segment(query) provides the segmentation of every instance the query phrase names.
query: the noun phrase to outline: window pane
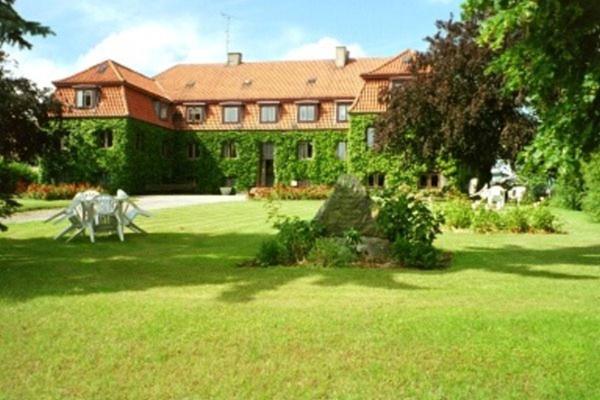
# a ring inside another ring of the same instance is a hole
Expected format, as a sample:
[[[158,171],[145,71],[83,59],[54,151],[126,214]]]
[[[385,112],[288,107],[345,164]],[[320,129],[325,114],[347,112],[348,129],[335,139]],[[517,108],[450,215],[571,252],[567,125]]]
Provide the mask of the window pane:
[[[349,105],[345,103],[343,103],[337,105],[337,120],[340,122],[346,122],[348,119],[348,113]]]
[[[160,103],[160,118],[164,120],[165,119],[167,119],[167,115],[168,109],[167,105],[163,103]]]
[[[336,155],[339,160],[346,160],[347,152],[347,143],[345,142],[338,142],[336,150]]]
[[[304,122],[312,122],[316,120],[316,106],[314,105],[300,105],[299,108],[299,121]]]
[[[260,118],[261,122],[265,122],[269,123],[276,122],[277,120],[277,106],[273,105],[269,105],[269,106],[264,105],[260,107],[261,116]]]
[[[370,127],[367,129],[366,136],[366,144],[367,148],[372,149],[374,148],[375,144],[375,129],[374,127]]]
[[[239,107],[235,106],[237,107],[224,107],[223,111],[224,113],[224,122],[231,123],[239,122]]]

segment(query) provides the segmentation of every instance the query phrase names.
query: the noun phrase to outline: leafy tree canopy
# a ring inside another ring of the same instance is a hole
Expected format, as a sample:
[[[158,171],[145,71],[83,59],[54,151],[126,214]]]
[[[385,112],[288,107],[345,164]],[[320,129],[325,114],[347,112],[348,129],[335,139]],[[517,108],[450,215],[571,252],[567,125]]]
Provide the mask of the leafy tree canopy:
[[[502,74],[506,91],[519,91],[540,120],[539,132],[533,144],[524,155],[523,160],[530,170],[538,169],[541,174],[553,170],[560,176],[568,174],[576,178],[580,158],[584,158],[600,146],[600,2],[595,0],[467,0],[463,7],[465,18],[475,15],[485,15],[478,39],[479,43],[489,46],[493,51],[493,58],[489,68],[490,73]]]
[[[485,73],[493,54],[488,47],[481,46],[475,41],[479,30],[477,18],[466,21],[437,21],[438,32],[432,37],[426,38],[430,45],[426,52],[417,54],[413,61],[413,78],[387,93],[388,109],[379,122],[379,145],[403,152],[409,157],[417,157],[433,163],[439,157],[452,157],[473,170],[485,175],[497,157],[514,158],[517,153],[532,137],[535,125],[532,117],[522,107],[521,99],[517,93],[504,93],[502,77],[494,73]]]

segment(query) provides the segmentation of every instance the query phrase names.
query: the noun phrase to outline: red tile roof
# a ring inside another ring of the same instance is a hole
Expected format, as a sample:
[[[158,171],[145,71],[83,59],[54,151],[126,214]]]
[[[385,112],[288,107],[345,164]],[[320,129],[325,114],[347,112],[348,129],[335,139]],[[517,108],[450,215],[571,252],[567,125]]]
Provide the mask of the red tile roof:
[[[410,73],[407,60],[414,52],[407,50],[392,58],[370,58],[350,59],[344,68],[338,68],[333,60],[253,62],[230,66],[223,64],[185,64],[177,65],[152,78],[145,76],[110,59],[64,79],[53,82],[57,88],[55,96],[65,103],[64,117],[122,116],[126,115],[166,127],[173,127],[171,115],[175,111],[181,111],[185,118],[185,102],[204,102],[209,107],[206,123],[202,125],[182,126],[187,129],[345,129],[348,123],[338,123],[335,119],[334,101],[345,100],[354,102],[352,112],[383,112],[386,105],[379,102],[379,94],[389,83],[389,78]],[[74,109],[75,89],[78,85],[94,85],[99,87],[101,97],[97,107],[89,110]],[[221,123],[219,102],[238,101],[244,103],[245,114],[243,123],[235,127]],[[296,120],[296,106],[294,102],[301,100],[319,100],[321,113],[319,120],[313,124],[299,124]],[[281,120],[273,125],[258,124],[258,101],[275,100],[281,102]],[[153,103],[157,99],[170,104],[168,120],[160,120],[155,113]]]

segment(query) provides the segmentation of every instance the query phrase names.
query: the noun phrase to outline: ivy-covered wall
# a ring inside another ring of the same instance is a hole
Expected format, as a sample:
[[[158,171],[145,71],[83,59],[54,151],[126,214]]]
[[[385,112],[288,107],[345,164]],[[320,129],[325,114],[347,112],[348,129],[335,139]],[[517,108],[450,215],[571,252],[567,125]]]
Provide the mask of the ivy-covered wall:
[[[425,165],[408,163],[399,155],[384,151],[368,148],[366,139],[367,129],[374,126],[377,114],[352,114],[350,119],[349,142],[349,172],[364,180],[371,174],[378,173],[385,174],[386,180],[386,185],[405,184],[416,185],[419,177],[421,173],[427,172],[427,168]]]
[[[177,133],[129,118],[100,118],[96,119],[66,119],[53,123],[49,128],[52,134],[53,144],[46,151],[41,160],[42,179],[47,182],[88,182],[102,185],[108,188],[122,188],[133,193],[144,192],[148,183],[167,183],[173,179],[174,165],[175,160],[170,150],[177,147]],[[105,140],[111,140],[112,144],[109,148],[103,146]],[[164,143],[166,152],[162,152]]]
[[[303,131],[281,132],[251,131],[183,132],[185,146],[182,147],[179,157],[183,162],[179,166],[181,175],[186,176],[187,180],[195,179],[201,192],[216,192],[225,182],[226,178],[234,178],[236,190],[246,190],[256,185],[259,173],[261,147],[263,143],[273,143],[275,147],[274,168],[276,182],[288,184],[293,180],[310,182],[316,184],[333,184],[338,176],[346,170],[346,162],[336,158],[336,147],[338,142],[347,140],[345,131],[331,131]],[[313,158],[302,160],[298,159],[298,144],[302,141],[310,141],[313,146]],[[229,141],[235,143],[237,158],[223,158],[221,154],[222,144]],[[200,154],[196,160],[188,160],[187,155],[187,143],[197,143],[200,149]]]
[[[55,143],[46,153],[41,162],[43,180],[50,182],[83,182],[98,183],[110,189],[122,188],[132,193],[143,193],[163,185],[196,183],[196,191],[200,193],[216,193],[228,178],[232,178],[238,191],[244,191],[256,185],[259,177],[261,147],[263,143],[272,142],[275,148],[274,174],[276,183],[290,184],[292,180],[310,182],[314,184],[333,184],[342,173],[349,172],[366,181],[368,176],[375,173],[385,174],[386,185],[405,184],[416,185],[421,174],[432,169],[423,164],[406,162],[400,155],[368,148],[366,144],[367,127],[374,126],[376,114],[353,114],[350,118],[350,130],[289,131],[285,132],[261,131],[174,131],[129,118],[67,119],[53,123],[50,129]],[[455,163],[439,161],[435,168],[452,181],[457,174]],[[298,158],[298,146],[301,141],[310,141],[313,147],[313,158],[302,160]],[[222,145],[226,142],[234,142],[236,151],[236,158],[223,158]],[[336,153],[337,144],[342,141],[347,143],[347,160],[338,160]],[[197,145],[197,158],[189,159],[188,153],[190,143]],[[111,133],[112,145],[103,149],[107,131]]]

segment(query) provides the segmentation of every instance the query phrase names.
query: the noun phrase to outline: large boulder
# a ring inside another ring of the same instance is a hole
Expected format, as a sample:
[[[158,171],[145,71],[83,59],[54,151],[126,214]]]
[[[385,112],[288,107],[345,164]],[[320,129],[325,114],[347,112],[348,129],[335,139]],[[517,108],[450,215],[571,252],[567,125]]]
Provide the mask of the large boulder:
[[[375,222],[372,215],[372,201],[369,196],[366,189],[355,176],[348,175],[341,175],[334,188],[333,192],[320,209],[314,219],[323,226],[327,234],[335,236],[343,236],[348,230],[353,229],[359,232],[361,236],[379,236],[377,230]]]

